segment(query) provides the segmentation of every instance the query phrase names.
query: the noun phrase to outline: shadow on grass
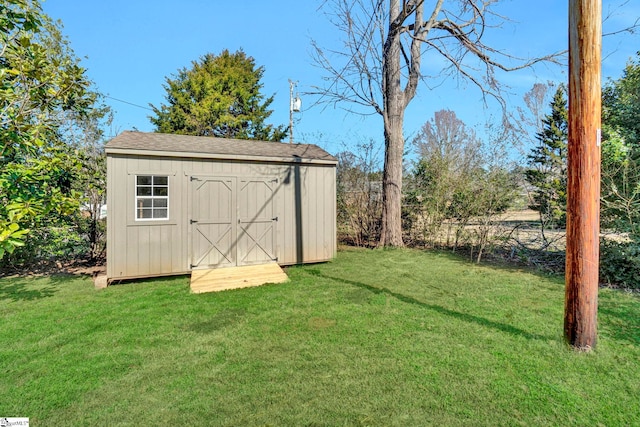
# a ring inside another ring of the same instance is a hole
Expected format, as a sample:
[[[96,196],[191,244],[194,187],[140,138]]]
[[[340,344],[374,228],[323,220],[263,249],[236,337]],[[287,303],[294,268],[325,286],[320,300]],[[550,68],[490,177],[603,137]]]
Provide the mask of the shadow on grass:
[[[213,315],[209,320],[192,324],[188,326],[189,330],[199,333],[211,333],[239,323],[246,315],[246,309],[230,309],[228,310],[224,310]]]
[[[640,305],[634,300],[626,302],[616,301],[615,303],[608,299],[601,298],[599,302],[598,313],[604,317],[606,316],[612,319],[611,324],[602,327],[607,329],[607,334],[613,338],[619,340],[624,340],[636,345],[640,344]]]
[[[385,294],[404,302],[422,307],[450,317],[470,323],[474,323],[484,327],[495,329],[512,335],[519,336],[532,340],[551,340],[553,338],[531,333],[511,325],[497,322],[484,318],[466,313],[454,311],[438,305],[428,304],[411,297],[395,292],[383,287],[378,287],[359,282],[326,275],[317,270],[308,270],[310,274],[326,279],[358,287],[366,290],[375,294]]]
[[[462,249],[455,253],[445,249],[424,249],[420,251],[426,254],[434,254],[444,257],[449,261],[462,266],[471,267],[479,267],[514,273],[528,273],[544,280],[538,285],[550,290],[560,290],[564,288],[564,273],[560,271],[555,272],[519,262],[514,260],[504,259],[496,257],[485,257],[479,264]],[[552,252],[548,251],[548,258],[556,260],[562,256],[562,265],[564,262],[564,253],[557,251]]]
[[[10,279],[4,279],[0,280],[0,300],[23,301],[32,301],[53,296],[59,290],[57,285],[69,279],[72,276],[66,275],[55,275],[47,278],[47,285],[39,285],[38,283],[41,279],[37,278],[29,279],[22,278]]]
[[[109,287],[118,286],[123,285],[152,283],[182,281],[189,278],[191,274],[175,274],[171,275],[161,275],[155,276],[134,278],[122,279],[114,279],[110,282]]]

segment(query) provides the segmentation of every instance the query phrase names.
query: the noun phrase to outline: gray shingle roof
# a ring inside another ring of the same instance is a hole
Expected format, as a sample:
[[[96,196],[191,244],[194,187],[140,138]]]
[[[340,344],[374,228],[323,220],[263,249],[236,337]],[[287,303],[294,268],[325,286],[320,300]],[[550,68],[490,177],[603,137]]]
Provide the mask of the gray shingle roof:
[[[310,161],[319,161],[325,163],[337,163],[337,159],[318,146],[309,144],[293,144],[274,142],[253,141],[172,134],[150,133],[131,131],[125,131],[108,142],[105,146],[107,153],[142,151],[149,155],[166,155],[170,153],[182,157],[192,156],[218,158],[234,158],[245,159],[250,158],[283,161],[294,161],[298,159]]]

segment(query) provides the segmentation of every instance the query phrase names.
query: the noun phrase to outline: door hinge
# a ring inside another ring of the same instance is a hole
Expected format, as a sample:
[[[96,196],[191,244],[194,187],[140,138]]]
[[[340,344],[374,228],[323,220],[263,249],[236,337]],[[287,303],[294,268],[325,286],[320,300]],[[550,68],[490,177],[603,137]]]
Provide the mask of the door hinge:
[[[199,222],[196,220],[190,219],[190,224],[193,224]]]
[[[277,216],[273,218],[272,217],[272,221],[278,221],[278,216]]]
[[[197,177],[191,176],[190,177],[190,181],[199,181],[199,179]]]

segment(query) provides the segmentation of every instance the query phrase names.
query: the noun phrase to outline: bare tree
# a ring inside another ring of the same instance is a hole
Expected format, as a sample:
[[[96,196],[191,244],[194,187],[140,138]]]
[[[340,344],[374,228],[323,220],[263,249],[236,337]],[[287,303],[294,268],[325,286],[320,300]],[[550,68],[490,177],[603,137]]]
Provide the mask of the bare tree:
[[[524,103],[524,107],[518,106],[515,113],[516,120],[513,121],[515,133],[519,142],[517,148],[522,158],[525,158],[532,146],[536,141],[536,135],[543,131],[543,120],[549,106],[549,101],[557,87],[558,83],[550,81],[545,83],[535,82],[531,89],[523,95],[522,99]]]
[[[379,239],[379,233],[381,202],[381,166],[379,161],[381,152],[379,145],[372,140],[366,141],[364,140],[351,147],[351,150],[343,151],[337,154],[338,161],[337,174],[337,215],[339,236],[341,240],[359,246],[375,246]]]
[[[498,26],[506,20],[491,9],[498,0],[435,0],[427,4],[424,0],[325,0],[323,5],[333,23],[344,36],[344,50],[327,51],[315,44],[314,57],[315,63],[327,72],[325,86],[315,88],[315,93],[321,95],[320,103],[349,103],[348,111],[364,114],[376,113],[382,116],[384,125],[385,153],[384,160],[382,226],[380,246],[402,246],[401,206],[404,141],[403,128],[405,110],[415,95],[420,80],[427,78],[421,67],[422,59],[433,53],[447,61],[440,77],[455,75],[467,80],[477,87],[484,97],[493,97],[505,108],[501,87],[495,76],[497,70],[509,71],[529,67],[538,62],[556,58],[558,54],[532,59],[517,58],[485,44],[483,38],[486,30]]]
[[[474,251],[477,247],[475,258],[478,263],[486,250],[502,231],[498,225],[498,215],[510,207],[516,195],[517,185],[509,171],[509,163],[501,147],[502,143],[499,139],[505,132],[501,129],[490,129],[490,140],[483,140],[450,110],[443,110],[435,113],[433,118],[425,123],[413,141],[419,159],[408,179],[408,187],[405,191],[403,204],[405,225],[409,225],[416,231],[423,233],[424,242],[434,245],[444,244],[455,252],[461,244]]]
[[[412,142],[418,157],[414,170],[409,176],[408,187],[405,191],[404,210],[419,218],[417,223],[422,224],[423,236],[426,242],[433,244],[440,240],[443,226],[446,222],[446,246],[450,245],[452,231],[457,228],[454,249],[457,245],[459,230],[464,229],[471,217],[476,215],[474,209],[467,209],[470,205],[467,196],[478,173],[486,164],[484,156],[484,143],[476,135],[474,130],[468,127],[450,110],[442,110],[434,113],[434,117],[425,123]]]

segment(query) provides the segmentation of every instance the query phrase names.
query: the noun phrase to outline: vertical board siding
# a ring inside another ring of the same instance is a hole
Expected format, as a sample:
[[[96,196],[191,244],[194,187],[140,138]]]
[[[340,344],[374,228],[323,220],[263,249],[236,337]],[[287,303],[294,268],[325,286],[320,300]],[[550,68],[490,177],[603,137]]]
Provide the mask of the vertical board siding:
[[[190,225],[192,237],[192,251],[191,266],[206,267],[228,266],[235,265],[236,260],[234,255],[227,250],[232,247],[235,236],[234,229],[235,225],[233,208],[234,204],[235,180],[231,178],[217,178],[199,177],[191,183],[193,196],[192,207],[192,212],[189,218],[196,222]]]
[[[232,200],[234,215],[242,220],[257,219],[256,224],[246,226],[262,248],[268,248],[281,265],[330,260],[336,254],[336,236],[335,165],[279,164],[187,158],[169,158],[117,155],[110,154],[107,159],[108,197],[109,212],[108,217],[107,274],[109,279],[128,278],[158,275],[188,273],[191,269],[195,241],[194,230],[188,221],[197,213],[191,211],[198,204],[193,200],[196,194],[190,180],[194,176],[237,180],[235,190],[238,197]],[[139,173],[167,174],[169,178],[169,221],[134,221],[135,176]],[[249,251],[242,255],[246,264],[265,262],[265,251],[251,244],[250,239],[240,243],[241,236],[238,232],[233,237],[235,241],[227,244],[245,244]],[[211,196],[201,208],[217,217],[227,214],[224,201]],[[243,181],[250,181],[243,194],[239,191]],[[277,216],[277,221],[269,222]]]
[[[274,211],[277,183],[277,179],[273,177],[259,177],[257,178],[247,178],[239,180],[238,199],[239,223],[238,252],[238,264],[246,265],[269,262],[278,258],[274,236],[277,223],[274,219],[277,215]]]
[[[128,179],[127,170],[129,159],[119,156],[108,157],[108,179],[107,206],[113,206],[107,216],[107,255],[108,259],[107,266],[107,271],[108,277],[122,277],[127,275],[127,246],[126,229],[128,201],[126,200]]]
[[[106,247],[107,258],[109,262],[107,262],[107,277],[116,277],[116,272],[115,268],[117,263],[115,256],[114,244],[116,243],[116,236],[113,232],[115,229],[115,222],[116,212],[109,212],[106,221],[106,234],[108,243]],[[114,167],[123,162],[116,162],[114,158],[110,156],[107,156],[107,180],[108,186],[114,186],[115,176],[114,171]],[[107,206],[115,206],[115,202],[114,191],[109,190],[107,193]]]
[[[277,238],[278,252],[280,261],[292,259],[295,252],[291,242],[287,237],[292,236],[293,230],[293,225],[292,221],[295,217],[293,211],[293,195],[291,191],[292,181],[291,183],[292,166],[287,165],[282,172],[281,182],[278,191],[278,204],[277,209],[279,217],[279,222],[277,230]]]
[[[303,200],[303,229],[304,259],[316,259],[315,247],[315,241],[317,222],[316,220],[317,216],[315,210],[315,202],[316,196],[321,196],[316,193],[316,188],[314,188],[312,176],[314,172],[309,168],[304,166],[301,180]],[[303,197],[308,194],[310,197]]]
[[[308,168],[309,179],[307,181],[307,185],[312,196],[309,199],[310,203],[311,225],[311,238],[309,245],[310,259],[318,260],[322,258],[321,254],[320,239],[320,233],[324,233],[324,225],[322,220],[323,216],[319,202],[320,198],[323,193],[323,185],[319,168]]]

